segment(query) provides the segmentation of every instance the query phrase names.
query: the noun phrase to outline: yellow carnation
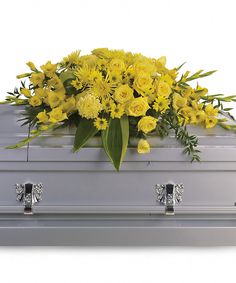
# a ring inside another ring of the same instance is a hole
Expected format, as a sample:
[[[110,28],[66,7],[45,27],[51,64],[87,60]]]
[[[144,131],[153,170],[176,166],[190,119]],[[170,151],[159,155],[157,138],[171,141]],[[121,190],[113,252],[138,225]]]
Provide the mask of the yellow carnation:
[[[114,95],[114,97],[115,101],[122,104],[127,102],[134,98],[133,94],[133,90],[126,84],[124,85],[119,86],[121,87],[116,88]]]
[[[39,106],[42,104],[42,100],[36,95],[32,97],[29,99],[29,104],[34,107]]]
[[[49,120],[51,123],[55,123],[60,122],[66,119],[68,119],[68,118],[65,112],[64,114],[61,108],[62,107],[56,107],[58,108],[54,108],[52,111],[48,113],[50,117]]]
[[[40,67],[44,73],[45,73],[47,77],[52,77],[54,76],[57,69],[57,64],[52,64],[51,61],[49,61],[44,65],[43,65]]]
[[[45,75],[43,73],[39,72],[40,73],[32,73],[32,74],[30,78],[31,83],[35,86],[41,86],[41,87],[43,86],[43,82],[45,78]]]
[[[58,107],[65,99],[65,94],[56,92],[57,91],[49,91],[48,90],[47,95],[48,93],[47,102],[50,106],[52,108]]]
[[[143,117],[139,120],[138,125],[138,131],[141,131],[145,133],[146,134],[150,132],[156,128],[157,120],[157,119],[151,116],[146,116],[144,117]]]
[[[30,90],[26,88],[22,88],[20,91],[22,95],[23,95],[28,98],[29,98],[33,95],[31,95],[31,91]]]
[[[92,119],[97,118],[99,113],[102,109],[102,105],[99,100],[100,99],[96,98],[93,94],[87,94],[86,96],[79,98],[78,102],[77,103],[77,108],[80,115],[81,116],[87,119]]]
[[[140,139],[138,143],[138,145],[137,149],[138,153],[142,154],[149,153],[150,151],[150,146],[148,142],[146,142],[148,141],[144,139]]]
[[[136,77],[134,81],[133,87],[137,92],[142,94],[148,91],[152,88],[152,81],[153,81],[150,75],[150,74],[144,72],[140,72]]]
[[[48,121],[48,116],[46,112],[46,110],[45,110],[42,112],[38,113],[37,118],[38,119],[40,123],[47,123]]]
[[[127,114],[130,116],[138,117],[139,116],[144,116],[149,108],[150,108],[146,98],[140,97],[136,98],[134,98],[129,104],[127,110]]]

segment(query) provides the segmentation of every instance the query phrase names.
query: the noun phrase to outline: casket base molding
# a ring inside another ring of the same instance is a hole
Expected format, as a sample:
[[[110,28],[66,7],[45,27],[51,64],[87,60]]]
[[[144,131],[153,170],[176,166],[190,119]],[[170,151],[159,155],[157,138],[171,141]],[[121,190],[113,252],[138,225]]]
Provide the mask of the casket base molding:
[[[202,215],[201,217],[192,215],[178,215],[166,217],[162,215],[139,215],[129,214],[117,215],[91,214],[76,215],[66,214],[60,215],[50,214],[34,215],[34,218],[27,216],[17,214],[5,215],[1,215],[0,220],[0,245],[21,246],[56,246],[60,245],[65,246],[219,246],[236,245],[236,214],[228,215]]]

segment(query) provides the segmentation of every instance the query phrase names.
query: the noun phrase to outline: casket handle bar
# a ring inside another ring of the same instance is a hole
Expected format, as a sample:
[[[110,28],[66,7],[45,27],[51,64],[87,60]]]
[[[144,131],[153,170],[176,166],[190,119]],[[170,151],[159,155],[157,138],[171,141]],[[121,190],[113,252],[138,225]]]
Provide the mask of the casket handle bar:
[[[155,188],[156,189],[157,197],[157,201],[165,205],[165,214],[168,215],[174,215],[175,213],[175,207],[176,203],[180,203],[182,200],[182,198],[184,190],[184,185],[182,184],[166,183],[168,184],[157,184]]]
[[[17,184],[15,185],[16,189],[17,199],[18,201],[23,202],[24,206],[24,214],[27,215],[32,215],[33,213],[33,205],[38,202],[42,200],[43,186],[43,184],[42,183],[36,184],[30,183],[27,183],[23,184]]]

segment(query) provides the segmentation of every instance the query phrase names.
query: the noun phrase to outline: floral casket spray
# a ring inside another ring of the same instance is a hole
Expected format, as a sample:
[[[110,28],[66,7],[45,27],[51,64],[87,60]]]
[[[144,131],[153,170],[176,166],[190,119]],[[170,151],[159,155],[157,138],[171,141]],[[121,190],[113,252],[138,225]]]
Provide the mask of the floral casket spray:
[[[0,245],[232,245],[236,244],[236,191],[235,187],[236,173],[235,121],[227,102],[236,102],[236,96],[225,96],[221,94],[209,94],[207,89],[199,85],[199,79],[210,75],[216,71],[205,72],[201,69],[193,74],[187,71],[180,75],[182,65],[172,69],[167,69],[165,56],[157,59],[118,50],[94,49],[90,55],[81,56],[79,51],[73,52],[58,63],[47,62],[38,68],[32,62],[28,62],[29,72],[17,76],[21,81],[20,87],[9,93],[0,106],[0,174],[1,178],[0,225]]]

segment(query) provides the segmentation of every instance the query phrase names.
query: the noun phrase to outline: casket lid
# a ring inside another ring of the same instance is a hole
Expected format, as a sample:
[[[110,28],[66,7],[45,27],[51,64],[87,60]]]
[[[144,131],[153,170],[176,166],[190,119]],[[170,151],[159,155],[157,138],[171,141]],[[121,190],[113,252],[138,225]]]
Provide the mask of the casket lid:
[[[0,113],[1,117],[0,122],[0,149],[1,151],[0,160],[51,161],[109,161],[106,156],[102,147],[102,142],[100,137],[92,138],[82,150],[78,153],[73,153],[73,147],[75,128],[62,128],[52,132],[48,132],[33,141],[26,147],[15,150],[8,150],[4,149],[5,146],[17,143],[21,139],[28,136],[29,132],[27,126],[21,128],[19,120],[24,107],[17,107],[2,105],[0,108]],[[197,135],[199,139],[199,148],[201,152],[201,161],[236,161],[236,133],[226,130],[219,126],[210,129],[206,129],[196,126],[188,126],[189,133]],[[162,140],[158,137],[149,137],[148,140],[152,149],[150,153],[143,155],[137,154],[136,148],[138,140],[131,138],[125,161],[189,161],[190,159],[182,153],[183,148],[175,138],[174,134]],[[236,124],[236,123],[228,118],[230,124]]]

